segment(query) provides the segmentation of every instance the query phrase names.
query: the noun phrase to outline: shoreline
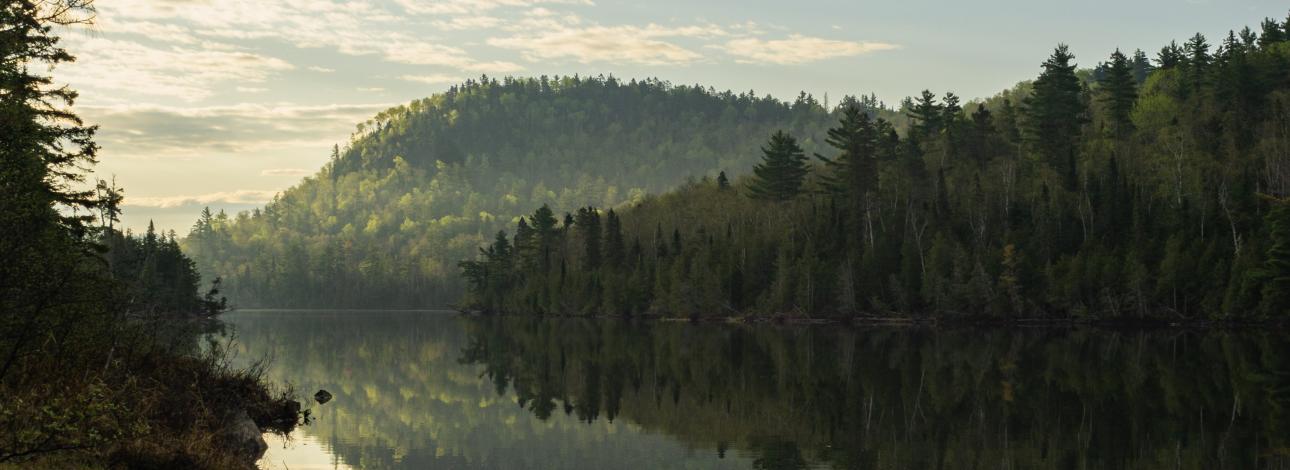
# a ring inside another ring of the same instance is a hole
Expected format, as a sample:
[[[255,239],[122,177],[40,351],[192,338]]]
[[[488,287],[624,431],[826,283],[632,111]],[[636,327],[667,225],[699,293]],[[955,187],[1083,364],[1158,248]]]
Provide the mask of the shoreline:
[[[777,315],[696,317],[690,318],[653,314],[628,316],[607,315],[536,314],[488,312],[454,307],[452,310],[463,316],[479,316],[586,319],[663,322],[672,323],[791,326],[899,327],[920,328],[1090,328],[1113,330],[1153,330],[1164,329],[1217,331],[1262,329],[1268,331],[1290,331],[1290,319],[1262,320],[1233,320],[1187,319],[1168,320],[1147,318],[1133,319],[1067,318],[1042,318],[1038,317],[1002,318],[979,316],[940,316],[918,317],[896,316],[858,316],[846,318],[808,318]]]

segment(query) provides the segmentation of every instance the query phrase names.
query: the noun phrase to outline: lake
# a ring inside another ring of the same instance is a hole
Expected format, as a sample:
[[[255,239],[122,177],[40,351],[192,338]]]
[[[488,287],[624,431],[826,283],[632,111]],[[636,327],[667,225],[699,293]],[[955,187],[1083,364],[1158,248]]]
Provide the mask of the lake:
[[[329,404],[306,403],[315,420],[285,440],[274,438],[261,465],[271,468],[495,468],[499,469],[704,468],[870,468],[1217,469],[1290,468],[1290,344],[1284,333],[1177,330],[1120,331],[1076,328],[933,328],[693,324],[612,320],[469,317],[446,312],[317,311],[242,311],[225,315],[239,363],[268,356],[272,381],[293,384],[304,398],[323,388],[336,395]]]

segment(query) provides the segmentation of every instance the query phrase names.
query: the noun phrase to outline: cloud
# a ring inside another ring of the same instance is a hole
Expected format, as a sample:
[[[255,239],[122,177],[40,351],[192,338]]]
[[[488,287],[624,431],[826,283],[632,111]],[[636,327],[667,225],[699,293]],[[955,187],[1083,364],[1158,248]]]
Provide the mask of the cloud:
[[[293,69],[292,65],[282,60],[250,52],[234,50],[221,50],[206,45],[157,48],[136,42],[96,37],[73,37],[70,49],[74,51],[78,60],[61,68],[57,77],[77,87],[90,86],[100,89],[173,97],[192,102],[204,99],[213,94],[213,88],[220,83],[261,83],[275,73]]]
[[[305,169],[291,168],[276,168],[274,169],[266,169],[261,171],[261,176],[282,176],[301,177],[310,175],[314,173],[313,171]]]
[[[248,153],[304,146],[319,148],[321,152],[335,142],[344,140],[356,125],[391,105],[385,104],[333,105],[311,106],[240,104],[228,106],[196,107],[175,107],[150,105],[84,106],[78,107],[81,116],[89,123],[102,125],[96,140],[102,145],[104,154],[112,158],[169,158],[217,154]]]
[[[355,90],[362,92],[382,92],[386,90],[382,87],[359,87]]]
[[[436,20],[431,24],[440,29],[453,31],[458,30],[486,29],[495,27],[502,23],[502,19],[492,16],[477,15],[473,16],[468,16],[454,17],[448,20]]]
[[[258,87],[249,87],[239,86],[235,88],[236,91],[244,93],[262,93],[268,91],[268,88]]]
[[[858,42],[826,39],[793,34],[786,39],[766,40],[748,37],[732,39],[721,45],[709,46],[722,50],[735,57],[738,63],[789,65],[808,63],[832,58],[854,56],[879,51],[897,49],[897,45],[880,42]]]
[[[278,192],[273,190],[259,190],[241,189],[232,191],[218,192],[196,195],[188,195],[153,197],[134,197],[127,194],[123,204],[125,206],[164,208],[171,208],[192,205],[227,204],[251,204],[258,205],[270,201]]]
[[[306,68],[308,70],[321,73],[330,73],[335,72],[335,69],[318,66],[310,66]]]
[[[547,21],[536,34],[519,34],[508,37],[487,39],[487,44],[497,47],[521,51],[524,58],[533,62],[554,59],[572,59],[581,63],[603,62],[654,65],[688,64],[704,58],[700,54],[661,38],[708,38],[729,35],[726,31],[716,25],[703,25],[679,27],[668,27],[650,24],[643,27],[623,25],[617,26],[569,26],[570,19],[562,21],[540,18],[532,21]]]
[[[186,41],[222,41],[275,40],[285,42],[299,48],[329,48],[346,55],[376,55],[387,61],[404,64],[449,66],[472,72],[507,73],[523,70],[518,64],[500,61],[477,61],[462,49],[437,43],[406,30],[408,15],[387,11],[385,5],[366,0],[353,0],[339,3],[309,0],[280,0],[269,2],[257,0],[187,0],[171,2],[159,2],[148,0],[118,0],[101,6],[101,15],[115,19],[102,29],[104,33],[131,34],[126,25],[164,23],[186,25],[168,33],[176,37],[187,37]],[[501,6],[524,6],[540,2],[536,0],[470,0],[463,2],[405,2],[404,9],[420,14],[443,9],[467,11],[489,10]],[[463,28],[487,22],[480,17],[444,19],[446,25]]]
[[[480,62],[471,59],[464,50],[455,47],[412,41],[399,44],[397,47],[392,47],[385,53],[388,60],[407,64],[445,66],[467,71],[489,73],[509,73],[521,71],[523,67],[517,64],[502,61]]]
[[[428,75],[403,75],[399,77],[402,80],[430,84],[436,84],[455,83],[462,82],[463,78],[458,76],[445,74],[430,74]]]
[[[463,15],[494,10],[500,7],[530,7],[542,4],[560,4],[593,5],[592,0],[429,0],[395,0],[406,12],[414,14],[447,15]]]

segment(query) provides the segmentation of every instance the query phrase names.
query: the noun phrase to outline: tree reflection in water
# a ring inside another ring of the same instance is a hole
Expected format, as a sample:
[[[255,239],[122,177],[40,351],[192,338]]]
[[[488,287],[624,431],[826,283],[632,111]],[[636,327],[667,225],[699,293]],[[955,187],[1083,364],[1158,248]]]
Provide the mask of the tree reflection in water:
[[[302,390],[329,389],[337,399],[314,409],[318,422],[304,431],[328,443],[338,461],[361,468],[955,468],[1196,468],[1290,468],[1285,406],[1290,403],[1290,342],[1275,334],[1247,332],[1137,331],[1042,329],[934,329],[703,325],[605,320],[468,317],[424,313],[248,312],[231,315],[245,358],[272,354],[274,379],[291,381]]]

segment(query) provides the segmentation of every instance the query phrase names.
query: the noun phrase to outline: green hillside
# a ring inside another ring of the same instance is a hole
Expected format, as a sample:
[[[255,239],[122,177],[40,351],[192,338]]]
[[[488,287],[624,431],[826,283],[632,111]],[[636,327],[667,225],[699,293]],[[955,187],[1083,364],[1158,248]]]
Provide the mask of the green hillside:
[[[875,315],[1142,320],[1283,320],[1290,311],[1290,34],[1290,24],[1268,20],[1260,34],[1247,29],[1229,34],[1215,48],[1201,35],[1162,47],[1152,68],[1143,54],[1113,53],[1089,73],[1079,73],[1071,50],[1059,45],[1026,87],[970,107],[928,92],[902,108],[912,120],[903,134],[858,107],[847,109],[831,126],[822,158],[804,161],[821,139],[814,133],[795,134],[807,151],[798,150],[792,131],[769,138],[755,175],[734,183],[702,182],[614,211],[587,207],[560,226],[542,208],[495,239],[480,257],[461,263],[471,287],[467,303],[478,310],[546,314],[660,314],[686,317],[772,315],[846,318]]]
[[[486,77],[383,112],[359,126],[348,145],[337,148],[331,161],[319,172],[279,195],[261,210],[233,215],[204,213],[183,244],[207,278],[222,277],[226,293],[237,307],[318,306],[410,307],[440,305],[459,300],[462,290],[455,263],[474,254],[498,229],[510,225],[537,206],[548,204],[558,216],[588,205],[608,207],[634,201],[694,179],[747,172],[760,156],[759,146],[773,131],[782,129],[799,137],[807,152],[823,149],[824,130],[836,119],[821,102],[806,94],[791,102],[695,86],[675,86],[665,82],[571,77],[493,80]],[[904,119],[870,97],[843,100],[899,122]]]

